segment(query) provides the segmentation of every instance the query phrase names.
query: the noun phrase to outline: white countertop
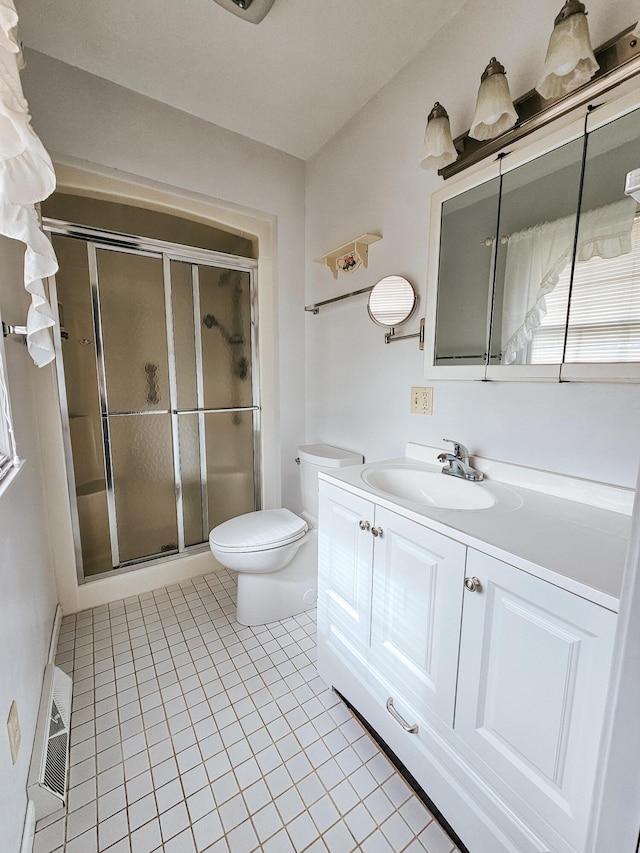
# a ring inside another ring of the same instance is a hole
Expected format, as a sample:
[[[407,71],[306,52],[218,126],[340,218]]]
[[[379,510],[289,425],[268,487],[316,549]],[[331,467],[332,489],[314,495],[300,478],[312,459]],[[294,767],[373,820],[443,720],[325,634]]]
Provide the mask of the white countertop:
[[[496,504],[488,509],[472,510],[456,510],[436,508],[386,495],[367,484],[361,475],[368,469],[382,465],[404,465],[438,473],[442,467],[423,460],[432,458],[431,449],[425,448],[426,453],[414,452],[419,446],[407,446],[412,455],[400,459],[343,468],[330,473],[320,473],[319,477],[452,538],[616,612],[617,613],[631,520],[627,510],[631,507],[633,491],[602,485],[605,498],[595,506],[580,499],[568,499],[539,490],[544,486],[545,473],[499,463],[483,465],[481,459],[471,460],[483,472],[488,468],[505,475],[502,481],[486,476],[481,485],[496,497]],[[570,495],[589,493],[589,485],[597,493],[600,485],[549,474],[550,491],[559,491],[558,484]],[[621,512],[603,507],[617,504]],[[534,483],[534,488],[523,487],[520,482]],[[580,492],[572,491],[574,483]],[[533,481],[540,475],[542,482]]]

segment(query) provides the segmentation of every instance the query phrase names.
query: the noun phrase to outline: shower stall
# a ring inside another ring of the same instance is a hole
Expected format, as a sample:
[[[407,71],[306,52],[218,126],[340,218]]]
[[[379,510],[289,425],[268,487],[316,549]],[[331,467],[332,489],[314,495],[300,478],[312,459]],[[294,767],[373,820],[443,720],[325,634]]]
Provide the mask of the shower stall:
[[[210,528],[233,516],[260,508],[259,446],[260,416],[257,350],[256,260],[145,238],[140,238],[44,219],[61,267],[50,284],[52,303],[59,307],[58,374],[79,579],[125,570],[146,561],[178,555],[206,547]]]

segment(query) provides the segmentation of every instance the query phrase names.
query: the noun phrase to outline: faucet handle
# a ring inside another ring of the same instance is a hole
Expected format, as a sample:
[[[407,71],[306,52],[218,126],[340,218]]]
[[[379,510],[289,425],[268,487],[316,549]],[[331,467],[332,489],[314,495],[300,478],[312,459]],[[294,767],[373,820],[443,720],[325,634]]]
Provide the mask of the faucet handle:
[[[446,439],[446,438],[442,440],[453,445],[453,455],[458,459],[468,464],[469,460],[469,452],[467,448],[462,444],[454,440]]]

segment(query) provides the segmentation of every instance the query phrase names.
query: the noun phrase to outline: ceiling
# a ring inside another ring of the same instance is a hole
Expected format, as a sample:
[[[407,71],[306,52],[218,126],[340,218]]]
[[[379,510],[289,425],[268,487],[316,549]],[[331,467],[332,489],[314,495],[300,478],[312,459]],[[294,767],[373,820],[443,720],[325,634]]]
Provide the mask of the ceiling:
[[[277,0],[265,19],[258,26],[240,19],[211,0],[20,0],[14,0],[20,18],[19,35],[26,46],[169,105],[303,159],[308,159],[400,69],[413,59],[442,26],[461,8],[465,0]]]

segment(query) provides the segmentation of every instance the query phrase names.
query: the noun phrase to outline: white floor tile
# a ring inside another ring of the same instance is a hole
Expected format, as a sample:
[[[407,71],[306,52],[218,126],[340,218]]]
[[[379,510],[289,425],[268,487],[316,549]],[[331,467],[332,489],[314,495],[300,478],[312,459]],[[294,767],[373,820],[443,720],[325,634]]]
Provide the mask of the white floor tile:
[[[161,813],[159,818],[163,841],[167,841],[177,835],[190,826],[190,821],[185,802],[181,801],[170,809]]]
[[[313,613],[250,629],[235,623],[235,582],[225,572],[174,585],[64,619],[57,658],[74,676],[68,815],[39,823],[33,853],[324,853],[453,853],[454,845],[337,696],[318,677],[315,665],[315,618]]]
[[[420,841],[428,853],[450,853],[455,848],[450,839],[444,832],[437,822],[433,819],[419,836]]]
[[[261,843],[266,841],[282,829],[283,825],[281,817],[273,803],[268,803],[263,809],[252,815],[252,821],[256,831],[258,838]]]
[[[129,806],[128,813],[129,826],[131,831],[134,831],[157,816],[156,800],[152,792]]]

